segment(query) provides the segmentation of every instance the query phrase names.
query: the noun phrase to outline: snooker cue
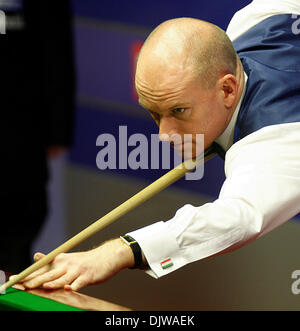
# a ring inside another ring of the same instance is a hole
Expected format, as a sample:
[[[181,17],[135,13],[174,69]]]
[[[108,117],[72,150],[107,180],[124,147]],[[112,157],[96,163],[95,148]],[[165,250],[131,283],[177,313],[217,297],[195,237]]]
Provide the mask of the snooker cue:
[[[0,295],[8,288],[14,285],[32,273],[53,261],[56,256],[61,253],[65,253],[96,233],[119,218],[144,202],[181,178],[187,173],[195,169],[201,162],[203,158],[199,157],[200,158],[185,161],[159,178],[154,182],[130,198],[107,214],[90,225],[73,237],[52,251],[20,273],[16,275],[0,287]],[[204,163],[216,155],[216,154],[212,146],[205,150],[204,158]]]

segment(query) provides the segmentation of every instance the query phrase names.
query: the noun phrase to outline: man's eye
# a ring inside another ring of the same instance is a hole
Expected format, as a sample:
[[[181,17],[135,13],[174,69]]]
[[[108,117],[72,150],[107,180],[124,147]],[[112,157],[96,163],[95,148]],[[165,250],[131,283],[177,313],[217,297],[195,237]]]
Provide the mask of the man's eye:
[[[176,114],[181,114],[186,110],[183,108],[177,108],[172,111]]]

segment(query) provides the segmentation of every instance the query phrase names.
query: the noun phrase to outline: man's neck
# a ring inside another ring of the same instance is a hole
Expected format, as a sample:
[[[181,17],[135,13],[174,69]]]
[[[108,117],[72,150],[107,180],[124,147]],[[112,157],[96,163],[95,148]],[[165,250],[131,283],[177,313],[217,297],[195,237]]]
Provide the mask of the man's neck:
[[[238,83],[238,88],[237,97],[235,101],[232,106],[232,108],[229,113],[228,118],[227,125],[229,124],[236,109],[239,103],[243,93],[245,83],[245,79],[244,70],[241,62],[239,58],[237,56],[237,63],[236,76]]]
[[[233,143],[234,131],[235,126],[238,115],[242,101],[246,88],[246,83],[248,78],[244,71],[243,67],[239,59],[238,58],[237,79],[239,83],[238,91],[236,100],[232,108],[231,112],[228,116],[228,123],[226,128],[222,134],[215,140],[225,151],[225,152],[230,148]]]

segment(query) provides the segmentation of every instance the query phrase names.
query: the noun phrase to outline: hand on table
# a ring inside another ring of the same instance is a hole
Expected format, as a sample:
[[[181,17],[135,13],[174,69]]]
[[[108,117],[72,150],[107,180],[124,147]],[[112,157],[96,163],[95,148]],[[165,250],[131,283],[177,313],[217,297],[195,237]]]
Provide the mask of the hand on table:
[[[54,289],[63,288],[69,290],[77,291],[85,286],[97,284],[107,281],[120,271],[134,265],[134,258],[131,249],[120,239],[114,239],[92,250],[84,252],[59,254],[51,263],[41,268],[21,281],[21,285],[26,289],[41,287],[45,289]],[[45,255],[41,253],[36,253],[33,260],[37,261]]]

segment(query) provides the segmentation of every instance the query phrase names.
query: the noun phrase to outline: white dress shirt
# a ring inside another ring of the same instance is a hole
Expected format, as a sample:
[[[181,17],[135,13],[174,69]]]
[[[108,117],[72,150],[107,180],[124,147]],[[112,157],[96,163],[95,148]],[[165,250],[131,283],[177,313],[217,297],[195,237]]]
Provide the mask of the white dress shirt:
[[[157,222],[141,229],[129,233],[140,245],[148,262],[150,268],[147,273],[157,278],[172,272],[189,263],[220,253],[236,249],[264,235],[293,217],[300,212],[300,122],[268,126],[253,133],[233,144],[233,137],[234,127],[245,90],[244,86],[243,94],[230,123],[225,131],[217,140],[227,152],[225,162],[225,171],[226,179],[221,189],[218,199],[211,203],[207,203],[202,206],[193,206],[188,204],[179,209],[171,220]],[[250,4],[235,14],[228,28],[228,35],[233,40],[264,19],[276,14],[300,14],[300,0],[255,0]],[[169,258],[169,263],[161,263]],[[248,78],[245,74],[245,86]]]
[[[239,11],[235,14],[231,20],[226,32],[232,41],[237,38],[251,28],[265,19],[274,15],[281,14],[291,14],[300,15],[300,0],[253,0],[250,4]]]

